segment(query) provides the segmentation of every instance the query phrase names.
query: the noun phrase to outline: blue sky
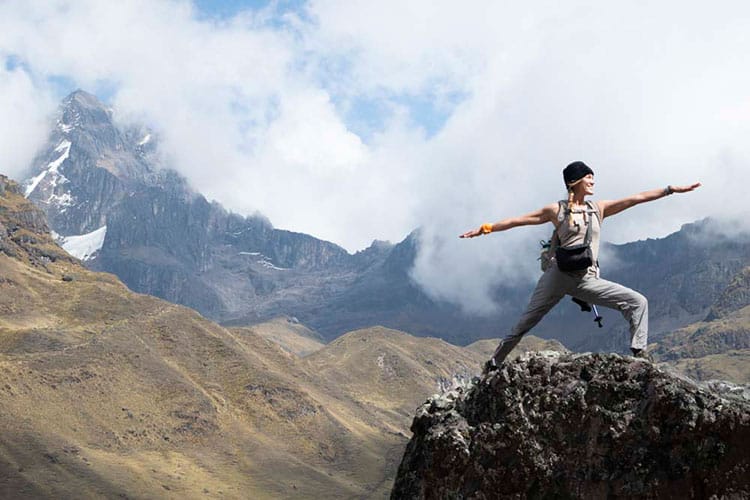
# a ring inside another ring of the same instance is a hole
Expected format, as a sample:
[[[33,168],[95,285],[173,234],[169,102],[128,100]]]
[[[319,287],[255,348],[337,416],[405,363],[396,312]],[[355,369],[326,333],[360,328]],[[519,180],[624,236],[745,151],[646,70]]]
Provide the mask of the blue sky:
[[[221,18],[225,18],[232,17],[244,10],[257,10],[268,6],[270,2],[266,0],[196,0],[194,3],[200,12],[210,17]]]
[[[194,4],[200,13],[212,18],[221,19],[231,18],[244,11],[251,10],[256,11],[270,7],[279,12],[294,10],[298,10],[304,6],[304,1],[300,0],[206,0],[195,0]]]

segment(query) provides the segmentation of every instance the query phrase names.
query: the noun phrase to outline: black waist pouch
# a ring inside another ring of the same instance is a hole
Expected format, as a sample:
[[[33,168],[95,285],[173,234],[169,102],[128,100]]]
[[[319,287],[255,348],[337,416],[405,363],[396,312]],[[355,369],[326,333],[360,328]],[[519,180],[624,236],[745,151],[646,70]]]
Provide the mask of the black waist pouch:
[[[582,244],[569,247],[558,247],[555,252],[556,261],[559,269],[566,272],[583,270],[593,265],[593,255],[590,244]]]

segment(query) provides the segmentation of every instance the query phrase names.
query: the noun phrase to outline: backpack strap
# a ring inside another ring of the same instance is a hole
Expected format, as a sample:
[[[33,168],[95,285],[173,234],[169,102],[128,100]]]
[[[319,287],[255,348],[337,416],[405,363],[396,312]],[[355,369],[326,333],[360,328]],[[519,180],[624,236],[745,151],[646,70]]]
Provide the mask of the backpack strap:
[[[596,214],[596,216],[600,225],[601,225],[602,220],[598,205],[594,202],[591,200],[586,200],[586,205],[590,208],[587,212]]]
[[[551,247],[553,252],[556,247],[559,246],[560,242],[559,236],[557,232],[557,227],[562,224],[565,218],[567,211],[567,202],[564,200],[559,200],[558,203],[557,225],[554,230],[550,238]]]
[[[557,217],[558,225],[562,223],[563,222],[568,211],[567,202],[568,201],[563,200],[559,200],[558,203],[558,212]]]
[[[586,212],[590,214],[593,213],[596,215],[599,224],[601,224],[601,219],[597,205],[591,200],[586,200],[586,204],[589,208]],[[593,224],[592,224],[591,220],[587,226],[587,229],[584,242],[585,245],[589,245],[592,239],[591,228]]]

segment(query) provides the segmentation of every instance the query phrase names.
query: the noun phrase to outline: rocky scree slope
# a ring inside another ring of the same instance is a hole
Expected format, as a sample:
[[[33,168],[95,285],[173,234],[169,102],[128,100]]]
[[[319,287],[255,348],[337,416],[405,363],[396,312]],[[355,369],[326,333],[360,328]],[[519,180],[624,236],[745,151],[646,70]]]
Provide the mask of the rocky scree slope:
[[[413,434],[399,469],[391,498],[709,498],[747,498],[750,494],[750,403],[742,396],[720,395],[659,369],[649,362],[619,355],[539,353],[519,358],[480,380],[430,400],[419,408],[412,425]]]

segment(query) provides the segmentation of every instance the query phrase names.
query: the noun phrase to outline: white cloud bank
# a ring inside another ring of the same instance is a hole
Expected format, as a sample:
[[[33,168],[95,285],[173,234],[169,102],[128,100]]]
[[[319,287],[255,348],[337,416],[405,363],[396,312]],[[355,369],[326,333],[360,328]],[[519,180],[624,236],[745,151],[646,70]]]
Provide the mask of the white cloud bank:
[[[376,238],[397,240],[420,225],[426,245],[414,274],[433,294],[484,311],[494,306],[485,294],[494,284],[527,276],[534,265],[536,242],[548,229],[526,228],[471,241],[458,240],[458,234],[481,223],[529,211],[563,196],[560,170],[570,161],[583,159],[597,172],[597,196],[610,199],[672,183],[704,182],[700,191],[643,206],[607,221],[605,239],[618,242],[663,235],[684,223],[710,215],[749,215],[745,191],[750,182],[750,67],[745,62],[750,49],[746,26],[750,5],[740,1],[712,5],[696,2],[527,2],[520,5],[490,1],[472,2],[313,0],[297,11],[279,12],[275,3],[263,11],[248,11],[226,21],[201,20],[190,2],[138,0],[103,2],[91,0],[34,2],[7,0],[0,7],[0,170],[20,176],[44,133],[43,120],[54,110],[52,77],[64,77],[93,93],[107,88],[121,120],[142,119],[161,131],[175,166],[201,191],[239,213],[263,212],[277,226],[309,233],[357,250]],[[368,119],[360,103],[376,103],[381,111],[371,136],[357,136],[353,122]],[[432,102],[448,115],[437,127],[415,113],[416,102]]]

